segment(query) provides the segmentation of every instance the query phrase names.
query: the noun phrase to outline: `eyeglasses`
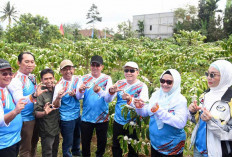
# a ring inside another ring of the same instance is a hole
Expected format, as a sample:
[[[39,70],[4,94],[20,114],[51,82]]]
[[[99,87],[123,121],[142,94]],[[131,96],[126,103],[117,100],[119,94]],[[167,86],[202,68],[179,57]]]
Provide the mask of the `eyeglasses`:
[[[174,82],[171,80],[160,79],[160,83],[164,84],[165,82],[169,85],[170,85]]]
[[[213,78],[218,75],[219,76],[221,75],[218,74],[205,72],[205,76],[207,77],[210,76],[210,78]]]
[[[98,63],[91,63],[91,67],[100,67],[100,64]]]
[[[13,76],[14,73],[10,72],[1,72],[1,75],[5,77],[9,75],[9,76]]]
[[[63,71],[70,71],[75,68],[73,67],[67,67],[66,69],[66,67],[61,70]]]
[[[124,72],[127,73],[130,71],[130,73],[133,73],[137,70],[133,69],[124,69]]]

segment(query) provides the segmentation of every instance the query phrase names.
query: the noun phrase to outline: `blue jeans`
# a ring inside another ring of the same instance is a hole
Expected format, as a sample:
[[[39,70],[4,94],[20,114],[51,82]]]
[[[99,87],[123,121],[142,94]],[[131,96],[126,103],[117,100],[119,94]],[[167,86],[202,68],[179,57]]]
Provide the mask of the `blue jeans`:
[[[72,157],[72,155],[78,155],[79,155],[81,151],[80,150],[80,129],[81,119],[80,117],[74,120],[68,121],[62,121],[61,119],[61,132],[63,139],[62,147],[63,157]],[[70,151],[71,148],[71,152]],[[72,152],[72,154],[70,153]]]

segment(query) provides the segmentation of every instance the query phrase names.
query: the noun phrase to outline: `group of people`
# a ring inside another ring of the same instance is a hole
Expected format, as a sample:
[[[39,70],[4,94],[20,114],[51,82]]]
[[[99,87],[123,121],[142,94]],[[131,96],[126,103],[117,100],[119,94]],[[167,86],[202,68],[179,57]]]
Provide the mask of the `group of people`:
[[[96,55],[91,58],[90,67],[91,72],[81,77],[74,75],[75,67],[70,60],[63,60],[60,64],[60,73],[63,77],[55,84],[54,73],[52,69],[45,69],[40,72],[41,82],[37,85],[35,77],[32,73],[35,67],[35,59],[32,53],[28,52],[23,52],[18,57],[19,70],[14,75],[8,61],[0,58],[0,157],[15,157],[19,155],[21,157],[34,157],[36,153],[36,148],[39,137],[41,138],[42,154],[43,157],[54,157],[58,155],[59,137],[60,132],[63,138],[62,147],[62,152],[64,157],[80,156],[87,157],[91,157],[91,140],[95,129],[97,140],[97,144],[96,157],[101,157],[104,155],[107,142],[107,133],[109,122],[109,107],[108,103],[113,101],[117,96],[113,126],[113,134],[112,155],[115,157],[121,157],[123,153],[119,141],[119,136],[123,135],[138,140],[135,130],[131,135],[128,130],[124,128],[124,125],[135,120],[130,117],[130,112],[125,116],[121,114],[126,104],[134,108],[138,115],[145,117],[150,116],[149,130],[151,145],[151,157],[182,156],[185,144],[186,136],[184,129],[188,119],[196,123],[192,136],[191,143],[194,147],[194,156],[198,157],[209,156],[232,156],[232,122],[231,118],[232,112],[232,68],[232,64],[225,60],[219,60],[212,63],[206,73],[209,88],[199,99],[201,100],[194,100],[187,108],[187,100],[181,93],[181,77],[179,72],[174,69],[169,69],[163,72],[160,78],[160,88],[152,94],[150,100],[148,94],[148,88],[146,84],[138,79],[139,69],[137,63],[130,61],[123,66],[124,74],[125,79],[120,80],[113,84],[110,76],[103,73],[104,63],[101,56]],[[128,143],[128,157],[138,157],[138,152],[134,150],[132,146]],[[80,104],[80,100],[83,100],[82,107]]]

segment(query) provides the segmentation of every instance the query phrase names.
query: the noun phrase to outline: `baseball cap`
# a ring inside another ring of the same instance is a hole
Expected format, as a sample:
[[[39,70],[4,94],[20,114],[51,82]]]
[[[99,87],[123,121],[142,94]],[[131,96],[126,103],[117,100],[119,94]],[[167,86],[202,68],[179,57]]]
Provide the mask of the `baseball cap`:
[[[60,69],[61,71],[64,67],[69,66],[74,66],[72,62],[73,61],[67,60],[63,60],[60,64]]]
[[[103,60],[101,56],[96,55],[91,58],[91,63],[94,62],[101,64],[103,64]]]
[[[123,67],[123,68],[127,67],[131,67],[137,69],[139,69],[137,63],[130,61],[131,62],[127,62]]]
[[[0,59],[0,70],[9,69],[11,69],[11,67],[8,61],[4,60],[5,59]]]

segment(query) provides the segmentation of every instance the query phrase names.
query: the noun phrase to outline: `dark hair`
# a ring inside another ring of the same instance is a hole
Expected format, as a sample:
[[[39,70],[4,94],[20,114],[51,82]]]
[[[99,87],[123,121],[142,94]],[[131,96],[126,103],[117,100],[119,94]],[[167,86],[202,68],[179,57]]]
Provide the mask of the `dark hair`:
[[[18,57],[18,62],[21,63],[23,59],[23,55],[25,54],[29,54],[32,55],[34,60],[35,60],[35,59],[34,55],[30,52],[23,52],[19,54]]]
[[[169,70],[167,71],[162,75],[168,74],[172,76],[171,72]]]
[[[52,69],[48,68],[43,70],[42,70],[40,74],[41,79],[44,77],[42,76],[48,73],[52,74],[54,78],[54,71]]]

